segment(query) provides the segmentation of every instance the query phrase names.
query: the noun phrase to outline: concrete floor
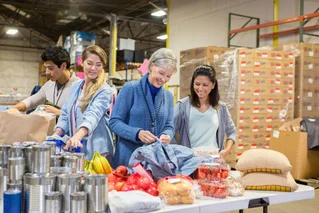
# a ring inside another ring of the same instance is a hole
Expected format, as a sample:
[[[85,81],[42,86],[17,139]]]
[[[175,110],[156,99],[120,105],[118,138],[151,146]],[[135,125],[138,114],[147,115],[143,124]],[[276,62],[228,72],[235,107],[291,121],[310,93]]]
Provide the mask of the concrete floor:
[[[286,203],[280,204],[272,205],[268,207],[268,212],[271,213],[319,213],[319,190],[318,188],[315,192],[315,198],[313,199],[304,200]],[[262,208],[257,208],[253,209],[248,209],[244,210],[244,213],[262,213]],[[238,211],[230,211],[232,212],[227,212],[230,213],[238,213]]]

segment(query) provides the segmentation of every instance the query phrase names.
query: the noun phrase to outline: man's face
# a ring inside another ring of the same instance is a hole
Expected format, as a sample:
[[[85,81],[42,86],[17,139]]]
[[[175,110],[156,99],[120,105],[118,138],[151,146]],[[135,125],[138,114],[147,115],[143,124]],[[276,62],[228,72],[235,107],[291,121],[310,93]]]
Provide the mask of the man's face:
[[[59,80],[63,75],[63,71],[65,64],[65,63],[62,64],[60,68],[55,64],[51,61],[47,61],[43,63],[45,64],[44,65],[46,69],[45,70],[47,76],[50,80],[55,81]]]

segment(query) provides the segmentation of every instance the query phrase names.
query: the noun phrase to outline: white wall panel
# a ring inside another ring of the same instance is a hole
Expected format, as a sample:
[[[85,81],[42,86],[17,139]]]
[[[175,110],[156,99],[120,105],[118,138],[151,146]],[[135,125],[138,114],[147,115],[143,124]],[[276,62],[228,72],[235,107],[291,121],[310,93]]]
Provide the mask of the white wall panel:
[[[34,86],[38,84],[38,70],[39,62],[41,61],[40,56],[42,50],[31,49],[23,48],[17,48],[1,47],[0,52],[0,91],[3,92],[8,93],[14,88],[18,88],[18,92],[22,94],[29,95]]]

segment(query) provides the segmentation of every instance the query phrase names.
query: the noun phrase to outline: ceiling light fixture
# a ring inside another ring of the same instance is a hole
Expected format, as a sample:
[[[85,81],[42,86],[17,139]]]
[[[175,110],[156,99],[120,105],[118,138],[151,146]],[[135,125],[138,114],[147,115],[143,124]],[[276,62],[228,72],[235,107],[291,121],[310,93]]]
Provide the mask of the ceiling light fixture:
[[[160,17],[166,15],[166,12],[162,10],[159,10],[150,14],[153,16]]]
[[[14,35],[19,31],[16,29],[10,29],[8,30],[7,30],[6,34],[13,35]]]
[[[157,39],[164,40],[165,40],[169,37],[168,36],[167,34],[163,34],[165,35],[158,36]]]

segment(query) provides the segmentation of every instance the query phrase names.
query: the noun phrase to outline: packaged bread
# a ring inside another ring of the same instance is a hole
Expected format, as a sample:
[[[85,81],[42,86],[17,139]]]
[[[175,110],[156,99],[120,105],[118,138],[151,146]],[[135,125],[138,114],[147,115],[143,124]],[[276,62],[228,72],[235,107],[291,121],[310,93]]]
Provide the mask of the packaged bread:
[[[181,204],[190,204],[194,203],[195,197],[192,181],[193,180],[188,177],[187,179],[180,176],[175,176],[171,177],[167,177],[163,178],[158,181],[158,190],[160,198],[165,201],[165,203],[170,205]]]

